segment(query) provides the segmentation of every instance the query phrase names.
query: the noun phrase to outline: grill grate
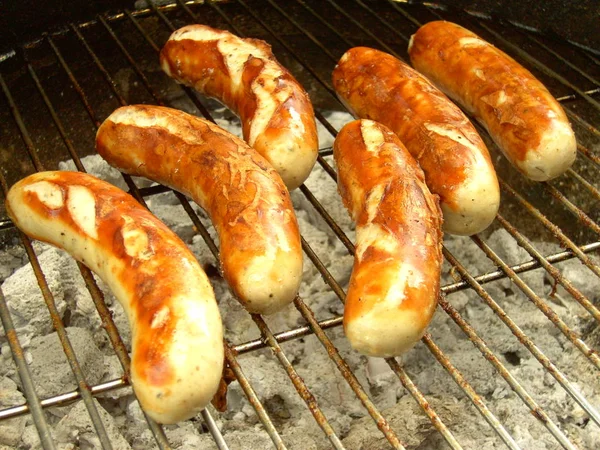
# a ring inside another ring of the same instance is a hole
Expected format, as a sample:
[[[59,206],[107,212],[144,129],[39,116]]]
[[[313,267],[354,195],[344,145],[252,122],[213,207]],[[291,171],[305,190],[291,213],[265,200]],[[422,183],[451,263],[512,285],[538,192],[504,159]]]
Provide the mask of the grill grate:
[[[517,380],[472,324],[451,303],[451,293],[473,290],[594,423],[582,429],[581,434],[598,433],[600,416],[577,384],[552,362],[483,286],[507,277],[555,326],[592,366],[589,371],[600,369],[600,359],[592,344],[583,340],[520,275],[541,268],[599,323],[600,311],[555,265],[576,258],[590,271],[589,277],[600,277],[600,267],[592,256],[600,247],[600,227],[594,219],[600,197],[598,182],[600,132],[597,127],[600,63],[591,53],[567,43],[544,44],[538,32],[463,11],[446,10],[434,4],[413,5],[357,0],[351,2],[294,0],[283,7],[274,0],[194,3],[178,1],[173,4],[100,16],[92,22],[75,25],[25,45],[0,64],[0,83],[4,96],[0,117],[19,134],[0,133],[0,185],[5,196],[9,184],[31,172],[52,168],[60,160],[71,158],[79,171],[86,171],[79,156],[93,148],[93,131],[116,106],[139,102],[170,105],[157,76],[157,53],[170,32],[187,23],[207,23],[243,35],[258,36],[273,44],[277,55],[312,93],[318,122],[334,137],[337,131],[322,112],[341,109],[328,79],[332,68],[346,48],[357,45],[374,46],[406,60],[406,42],[421,23],[440,18],[455,21],[476,31],[532,69],[561,101],[575,127],[579,143],[579,161],[565,176],[549,183],[530,184],[497,162],[504,204],[494,226],[505,230],[533,259],[514,264],[503,261],[487,242],[487,233],[469,240],[497,269],[475,275],[467,262],[458,260],[447,246],[444,250],[445,262],[458,279],[443,286],[440,307],[479,351],[482,366],[487,360],[562,448],[577,448],[573,437],[556,423],[557,411],[546,412],[527,391],[525,380]],[[0,208],[0,234],[17,235],[26,250],[79,389],[39,400],[3,294],[0,289],[0,316],[27,400],[26,404],[0,410],[0,420],[31,414],[44,448],[53,448],[45,409],[83,399],[102,447],[112,448],[93,396],[128,386],[129,355],[91,272],[79,263],[79,269],[123,369],[123,377],[94,386],[87,384],[30,240],[14,228]],[[269,347],[334,449],[345,448],[341,438],[280,344],[314,334],[335,366],[392,447],[407,448],[403,436],[397,434],[325,330],[340,326],[342,317],[316,318],[304,298],[297,297],[293,303],[306,325],[276,333],[261,316],[251,315],[262,338],[242,343],[226,342],[226,361],[276,448],[287,448],[280,431],[243,370],[237,356]],[[428,350],[447,372],[500,439],[510,449],[521,447],[475,388],[428,332],[414,352]],[[398,359],[387,359],[386,363],[451,449],[464,448],[451,430]],[[312,190],[305,184],[299,191],[351,255],[355,251],[352,242]],[[305,237],[301,238],[303,250],[333,294],[344,302],[344,290]],[[175,195],[218,262],[218,250],[205,224],[184,195]],[[123,176],[132,195],[147,207],[145,199],[170,190],[161,187],[139,188],[129,176]],[[206,119],[214,121],[214,109],[208,101],[183,86],[186,98]],[[204,410],[201,417],[219,449],[229,447],[210,411]],[[546,255],[531,242],[538,233],[549,240],[556,240],[566,250]],[[88,121],[83,130],[69,129],[70,108],[83,109]],[[164,429],[146,417],[159,449],[171,448]],[[319,166],[335,181],[330,148],[320,149]],[[117,78],[119,68],[129,68],[136,76],[127,93]],[[57,84],[73,88],[73,95],[63,101],[51,98]],[[32,108],[34,101],[23,97],[28,88],[40,95],[42,108]],[[20,149],[6,158],[2,152],[10,148]],[[50,145],[59,148],[52,156],[46,152]],[[66,47],[79,49],[73,54],[65,52]],[[99,102],[109,91],[110,100]],[[144,55],[153,54],[153,65]]]

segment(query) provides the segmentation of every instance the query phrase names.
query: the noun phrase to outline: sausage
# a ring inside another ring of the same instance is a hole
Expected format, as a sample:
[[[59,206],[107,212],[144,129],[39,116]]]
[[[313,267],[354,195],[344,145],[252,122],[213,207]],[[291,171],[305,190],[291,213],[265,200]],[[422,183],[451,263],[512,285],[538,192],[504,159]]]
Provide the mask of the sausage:
[[[462,111],[424,77],[404,63],[391,55],[371,48],[357,47],[349,50],[342,56],[333,72],[333,84],[339,98],[355,116],[378,121],[391,129],[418,161],[425,174],[426,182],[431,191],[439,196],[444,217],[444,231],[454,234],[471,235],[486,229],[494,219],[499,208],[500,196],[498,181],[487,149],[477,132]]]
[[[366,355],[381,357],[394,357],[408,350],[422,337],[437,305],[442,259],[442,215],[437,198],[426,186],[422,170],[394,133],[382,124],[369,120],[357,120],[345,125],[334,141],[334,155],[338,172],[338,188],[343,201],[356,225],[356,244],[354,265],[346,298],[344,317],[344,330],[353,348]]]
[[[276,59],[267,43],[256,39],[242,39],[228,32],[203,25],[188,25],[174,32],[160,52],[160,62],[163,70],[177,81],[194,88],[205,95],[216,98],[240,116],[244,139],[274,166],[290,191],[300,186],[309,175],[315,163],[318,150],[318,140],[313,109],[308,95],[298,82]]]
[[[427,77],[482,124],[507,158],[523,174],[534,181],[546,181],[561,175],[571,166],[575,159],[577,146],[575,136],[563,109],[539,80],[510,57],[475,34],[453,23],[442,21],[434,21],[423,26],[410,38],[409,53],[413,66]]]
[[[184,243],[167,227],[129,195],[108,183],[82,172],[38,172],[21,180],[10,189],[6,202],[7,212],[16,226],[29,236],[63,249],[92,270],[108,285],[127,313],[132,332],[131,383],[143,410],[153,419],[161,423],[170,424],[192,417],[208,404],[216,392],[222,375],[224,354],[222,324],[212,288],[205,273]]]
[[[138,105],[119,108],[106,119],[97,132],[96,145],[98,153],[110,164],[122,171],[137,176],[143,176],[188,195],[208,213],[219,236],[220,244],[220,260],[224,276],[233,291],[250,313],[271,314],[281,309],[294,299],[299,289],[302,275],[302,251],[297,221],[288,191],[277,173],[267,161],[240,139],[211,123],[180,111],[163,107]]]

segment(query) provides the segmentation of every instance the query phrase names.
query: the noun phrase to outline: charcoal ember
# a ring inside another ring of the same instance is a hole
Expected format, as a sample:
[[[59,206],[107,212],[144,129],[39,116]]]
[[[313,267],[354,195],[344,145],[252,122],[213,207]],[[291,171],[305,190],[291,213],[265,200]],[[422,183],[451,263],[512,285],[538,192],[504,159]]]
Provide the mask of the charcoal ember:
[[[12,319],[22,345],[26,346],[31,338],[38,336],[43,336],[51,333],[53,329],[52,320],[45,303],[31,264],[28,264],[19,269],[2,284],[2,290],[6,299]],[[67,302],[65,297],[69,295],[68,290],[74,276],[78,276],[75,261],[63,252],[48,246],[44,246],[45,250],[38,256],[46,281],[51,292],[60,317],[62,318],[67,308]],[[3,331],[0,337],[0,343],[6,341]]]
[[[0,446],[16,447],[19,442],[24,431],[28,420],[27,416],[22,416],[3,421],[0,421]],[[25,403],[25,398],[18,388],[17,384],[9,378],[2,378],[0,381],[0,409],[17,406]]]
[[[234,431],[226,435],[226,441],[231,449],[240,450],[250,450],[272,448],[273,446],[273,442],[262,425],[258,424],[253,427],[248,428],[244,430]],[[216,449],[218,447],[214,446],[215,447],[207,447]]]
[[[591,301],[597,305],[600,303],[600,278],[593,276],[591,271],[583,265],[583,263],[578,260],[570,260],[556,264],[556,266],[567,280]],[[572,297],[567,292],[564,287],[557,285],[556,287],[558,296],[559,296],[567,301]],[[552,292],[550,295],[554,295]]]
[[[402,441],[408,449],[436,449],[447,448],[442,446],[435,447],[422,445],[430,438],[436,439],[436,443],[442,444],[437,441],[438,434],[428,417],[424,415],[421,409],[411,396],[405,396],[393,406],[382,411],[382,414],[386,417],[391,428]],[[372,418],[368,416],[354,422],[343,441],[344,446],[349,449],[378,450],[389,446],[385,437],[377,427]],[[429,399],[432,407],[440,416],[443,422],[448,426],[463,419],[467,419],[470,412],[461,412],[461,406],[453,400],[444,400],[440,398],[432,397]]]
[[[18,269],[22,267],[26,264],[27,260],[25,249],[20,245],[10,245],[5,248],[0,250],[0,284],[2,283]]]
[[[180,426],[166,429],[167,438],[173,449],[190,450],[200,450],[217,448],[211,436],[199,431],[200,425],[199,423],[192,423],[188,421]]]
[[[66,357],[62,346],[56,333],[45,336],[33,338],[28,351],[31,361],[29,366],[39,397],[44,398],[77,389],[77,384]],[[92,333],[88,329],[69,327],[66,331],[79,363],[88,384],[97,384],[102,378],[106,370],[102,353],[95,345]],[[60,416],[66,411],[62,408],[56,408],[52,410]]]
[[[68,414],[63,417],[57,425],[55,429],[55,437],[59,447],[71,445],[71,448],[92,449],[102,448],[98,435],[83,401],[78,401],[71,409]],[[110,441],[114,450],[131,450],[131,447],[119,431],[112,416],[106,411],[98,401],[94,399],[93,402],[99,414]]]
[[[43,450],[43,449],[36,426],[32,422],[26,426],[22,435],[20,444],[17,448],[21,449],[21,448],[29,450]],[[52,436],[54,436],[52,427],[51,432]]]
[[[149,431],[146,419],[138,401],[134,398],[128,398],[125,410],[125,421],[122,428],[122,432],[129,442],[131,442],[134,449],[139,448],[145,448],[142,446],[154,444],[154,439],[146,434],[145,431]]]

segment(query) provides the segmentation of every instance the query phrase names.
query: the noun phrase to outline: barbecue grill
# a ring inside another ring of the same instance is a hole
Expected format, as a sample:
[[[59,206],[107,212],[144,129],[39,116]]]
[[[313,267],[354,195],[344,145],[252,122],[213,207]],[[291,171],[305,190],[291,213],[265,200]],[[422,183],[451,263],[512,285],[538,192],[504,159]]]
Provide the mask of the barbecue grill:
[[[461,24],[501,48],[533,72],[562,103],[578,137],[578,160],[566,174],[548,183],[531,183],[511,169],[482,129],[478,129],[491,151],[502,189],[501,211],[491,228],[473,238],[445,236],[442,294],[434,322],[419,344],[403,358],[376,360],[354,354],[343,340],[340,311],[352,253],[352,229],[340,208],[332,209],[337,199],[330,145],[322,145],[314,175],[292,196],[298,212],[311,218],[317,233],[302,227],[306,272],[314,273],[320,288],[303,290],[287,313],[297,319],[284,321],[235,311],[255,324],[255,339],[237,341],[227,334],[225,351],[231,390],[243,393],[242,399],[231,398],[226,414],[209,407],[190,424],[195,433],[219,449],[247,448],[236,436],[236,423],[244,420],[276,448],[545,448],[591,448],[600,442],[599,310],[600,186],[600,52],[486,15],[431,3],[317,0],[274,1],[178,2],[105,13],[85,23],[70,24],[11,50],[0,58],[0,185],[3,199],[10,185],[34,171],[58,169],[59,162],[70,160],[77,170],[86,170],[84,157],[94,153],[94,130],[118,105],[145,103],[177,107],[218,122],[231,118],[221,106],[168,79],[159,69],[158,52],[172,31],[188,23],[201,23],[269,41],[280,61],[300,80],[313,100],[322,135],[331,141],[339,128],[342,108],[331,87],[330,74],[340,56],[353,45],[372,46],[407,60],[407,41],[421,24],[442,18]],[[14,307],[0,289],[0,316],[3,326],[2,364],[10,368],[26,401],[3,405],[0,411],[0,447],[4,426],[27,414],[43,448],[57,448],[55,424],[74,405],[84,405],[98,448],[119,448],[105,416],[108,406],[128,385],[129,358],[125,342],[97,280],[83,264],[76,265],[94,303],[112,350],[122,367],[120,376],[93,384],[67,332],[71,315],[58,305],[39,256],[42,248],[15,229],[0,205],[0,246],[26,255],[46,305],[38,313],[50,318],[70,367],[75,387],[41,399],[28,347],[15,323]],[[184,196],[122,175],[129,192],[145,206],[169,195],[186,214],[187,227],[205,241],[205,268],[217,266],[218,250],[206,216]],[[289,398],[265,394],[257,372],[292,391],[312,423],[299,425],[284,407]],[[318,389],[319,377],[310,376],[313,357],[338,381],[340,405],[354,405],[346,412],[335,411],[333,396]],[[177,427],[162,427],[146,417],[145,426],[157,448],[189,448],[174,438]],[[339,246],[346,253],[342,259],[326,254]],[[318,429],[313,438],[294,430]],[[219,282],[218,270],[208,270],[214,281]]]

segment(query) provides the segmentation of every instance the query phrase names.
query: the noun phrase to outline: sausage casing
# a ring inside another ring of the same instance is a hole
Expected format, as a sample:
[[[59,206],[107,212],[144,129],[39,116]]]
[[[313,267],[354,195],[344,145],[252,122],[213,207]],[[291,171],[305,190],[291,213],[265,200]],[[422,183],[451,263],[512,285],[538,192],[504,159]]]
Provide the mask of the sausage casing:
[[[437,196],[431,194],[425,183],[422,170],[394,133],[379,123],[368,120],[352,121],[341,129],[334,143],[334,156],[338,170],[338,188],[344,203],[356,224],[356,245],[354,265],[346,298],[344,317],[344,330],[353,348],[367,355],[383,357],[397,356],[412,347],[422,336],[431,319],[437,304],[442,258],[442,218]]]
[[[218,233],[220,242],[220,258],[224,276],[233,291],[251,313],[269,314],[277,311],[292,301],[298,291],[302,275],[302,253],[298,225],[288,191],[277,173],[266,160],[244,142],[212,123],[177,110],[155,106],[134,105],[119,108],[108,117],[97,132],[96,144],[99,154],[113,166],[126,173],[151,179],[192,197],[209,215]]]
[[[6,203],[8,213],[15,225],[28,235],[63,249],[94,271],[110,288],[123,307],[128,317],[132,332],[131,383],[143,409],[149,416],[161,423],[173,423],[192,417],[208,404],[216,392],[222,375],[224,354],[221,319],[212,288],[204,272],[188,248],[174,233],[129,195],[110,184],[83,173],[73,172],[40,172],[27,177],[14,185],[8,193]]]
[[[575,160],[577,147],[575,136],[563,109],[541,82],[509,56],[475,34],[458,25],[443,21],[435,21],[422,26],[410,40],[409,53],[413,66],[470,113],[483,125],[508,159],[519,171],[532,180],[543,181],[557,177],[566,171]]]
[[[444,230],[452,234],[469,235],[477,233],[488,227],[495,217],[499,207],[500,195],[498,181],[487,149],[479,135],[463,112],[425,78],[400,60],[386,53],[366,47],[357,47],[349,50],[342,56],[333,72],[333,85],[340,99],[356,116],[377,121],[389,127],[400,139],[423,169],[428,187],[439,196],[444,218]]]
[[[257,39],[242,39],[226,31],[196,24],[183,27],[173,33],[161,51],[160,58],[162,69],[177,81],[194,88],[204,94],[218,99],[240,116],[245,140],[273,165],[289,189],[295,189],[308,177],[317,158],[318,140],[313,109],[308,95],[298,82],[276,59],[267,43]]]

